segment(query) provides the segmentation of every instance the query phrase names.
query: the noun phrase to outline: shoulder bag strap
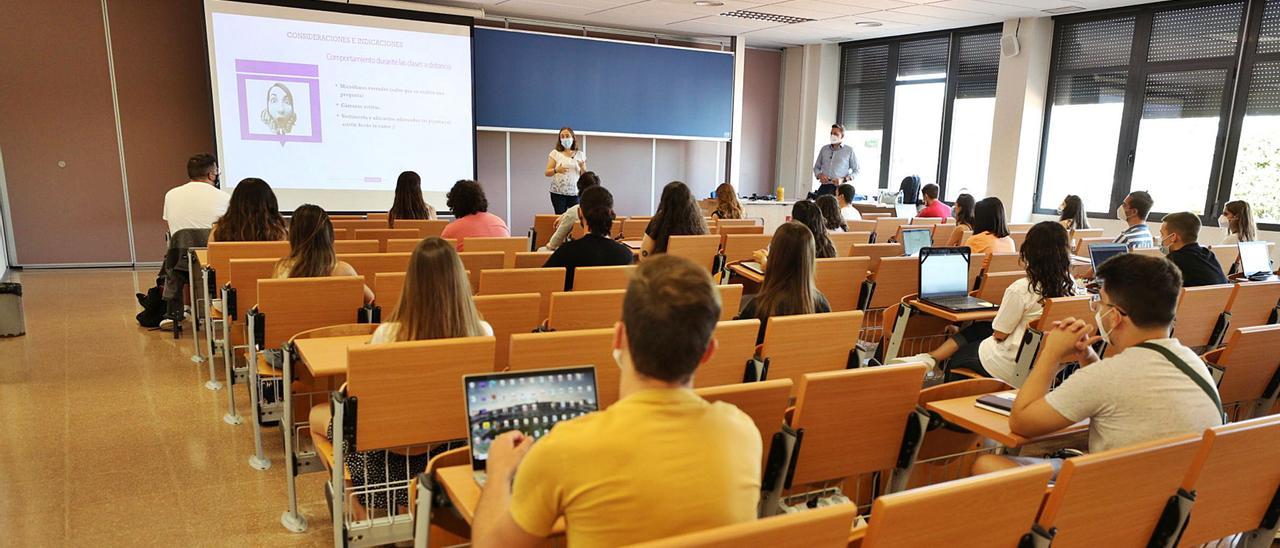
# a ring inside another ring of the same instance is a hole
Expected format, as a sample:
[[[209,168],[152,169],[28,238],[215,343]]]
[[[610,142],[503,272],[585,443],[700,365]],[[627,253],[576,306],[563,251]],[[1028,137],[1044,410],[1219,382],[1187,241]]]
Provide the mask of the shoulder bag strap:
[[[1201,375],[1197,373],[1183,360],[1167,348],[1150,342],[1144,342],[1135,346],[1154,351],[1160,354],[1175,366],[1188,377],[1192,380],[1211,398],[1216,408],[1223,419],[1223,423],[1226,424],[1226,418],[1219,395],[1215,387],[1210,384],[1210,382]]]

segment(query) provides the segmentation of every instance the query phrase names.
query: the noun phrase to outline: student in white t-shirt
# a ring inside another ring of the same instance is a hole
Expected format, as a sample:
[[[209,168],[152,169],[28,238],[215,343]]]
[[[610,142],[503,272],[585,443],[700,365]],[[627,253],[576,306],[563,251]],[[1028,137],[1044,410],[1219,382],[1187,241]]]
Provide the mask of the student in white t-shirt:
[[[216,160],[212,155],[202,153],[191,157],[188,161],[187,167],[189,182],[168,191],[165,196],[162,218],[167,222],[170,235],[187,228],[211,228],[214,222],[227,211],[231,196],[216,187],[220,173]]]
[[[855,196],[855,189],[852,184],[844,183],[837,187],[836,197],[840,210],[842,216],[845,223],[857,220],[862,220],[862,216],[858,210],[852,206]]]
[[[1094,319],[1065,319],[1047,333],[1032,369],[1015,400],[1009,422],[1012,433],[1031,438],[1051,433],[1088,418],[1090,453],[1186,434],[1198,434],[1223,422],[1220,398],[1207,366],[1195,353],[1170,335],[1182,283],[1180,269],[1167,259],[1128,253],[1111,259],[1097,269],[1102,289],[1093,302]],[[986,472],[1028,461],[987,456],[975,464],[975,472]],[[1077,362],[1083,365],[1050,393],[1049,389],[1063,362]],[[1091,346],[1102,339],[1118,353],[1101,361]]]
[[[1021,262],[1026,266],[1027,277],[1014,282],[1006,289],[996,317],[992,322],[977,322],[962,330],[933,351],[908,358],[900,358],[894,362],[924,362],[932,368],[938,363],[950,359],[947,370],[964,369],[1009,382],[1013,379],[1018,349],[1028,324],[1042,316],[1044,299],[1076,295],[1076,285],[1070,273],[1069,234],[1060,223],[1046,221],[1034,225],[1029,231],[1020,251]]]

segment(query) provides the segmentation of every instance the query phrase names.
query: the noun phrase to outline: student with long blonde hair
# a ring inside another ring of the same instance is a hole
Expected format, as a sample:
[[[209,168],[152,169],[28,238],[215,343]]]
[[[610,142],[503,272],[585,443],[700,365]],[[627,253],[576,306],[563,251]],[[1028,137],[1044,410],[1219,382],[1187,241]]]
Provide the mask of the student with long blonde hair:
[[[715,191],[716,208],[710,216],[721,219],[743,219],[743,209],[733,186],[728,183],[721,183]]]
[[[389,320],[381,324],[374,334],[371,343],[378,343],[492,335],[492,330],[488,323],[483,321],[473,302],[469,281],[459,255],[449,243],[437,236],[421,240],[411,255],[406,272],[404,285],[398,305],[390,314]]]
[[[304,204],[296,209],[291,217],[288,236],[290,247],[290,254],[276,262],[273,274],[273,278],[297,278],[359,275],[351,265],[337,259],[334,244],[335,239],[333,225],[326,211],[318,206],[310,204]],[[373,302],[374,294],[366,285],[364,291],[364,299],[366,304]]]
[[[757,256],[765,267],[764,279],[759,292],[738,315],[738,319],[757,319],[761,321],[757,343],[763,343],[768,317],[830,312],[830,305],[824,295],[817,289],[815,280],[816,252],[813,233],[804,224],[793,220],[783,224],[774,233],[767,256]]]

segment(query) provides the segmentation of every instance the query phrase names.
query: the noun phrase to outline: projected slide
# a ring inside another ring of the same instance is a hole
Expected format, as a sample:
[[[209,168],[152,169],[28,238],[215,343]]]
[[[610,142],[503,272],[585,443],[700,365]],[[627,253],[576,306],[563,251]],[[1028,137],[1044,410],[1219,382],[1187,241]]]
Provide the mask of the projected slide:
[[[205,0],[218,153],[226,187],[245,177],[261,177],[275,188],[282,208],[288,210],[302,203],[314,203],[332,210],[386,210],[390,205],[398,173],[406,169],[420,172],[429,201],[443,207],[443,194],[456,179],[473,178],[473,122],[470,26],[271,6],[219,0]]]

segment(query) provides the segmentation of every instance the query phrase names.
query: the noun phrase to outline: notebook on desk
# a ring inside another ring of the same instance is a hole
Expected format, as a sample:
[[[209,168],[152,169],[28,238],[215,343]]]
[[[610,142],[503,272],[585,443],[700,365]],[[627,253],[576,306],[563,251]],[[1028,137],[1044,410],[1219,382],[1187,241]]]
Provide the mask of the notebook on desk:
[[[919,251],[919,282],[918,293],[920,301],[955,312],[962,312],[995,309],[996,305],[969,295],[969,277],[970,247],[925,247]]]
[[[989,394],[979,397],[975,402],[975,407],[983,409],[1006,416],[1010,416],[1014,401],[1016,398],[1017,393],[1012,391]]]
[[[471,375],[463,376],[469,447],[474,477],[481,486],[485,480],[485,467],[490,446],[497,436],[507,431],[518,430],[536,441],[549,432],[556,423],[598,410],[597,389],[594,366],[578,366],[561,368]]]

